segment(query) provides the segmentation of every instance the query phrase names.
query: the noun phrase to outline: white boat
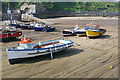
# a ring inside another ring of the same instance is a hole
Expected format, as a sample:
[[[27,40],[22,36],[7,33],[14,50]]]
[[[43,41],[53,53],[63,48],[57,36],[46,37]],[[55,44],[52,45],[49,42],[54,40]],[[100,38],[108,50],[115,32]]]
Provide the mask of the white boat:
[[[86,27],[86,29],[81,29],[79,25],[80,24],[75,25],[75,28],[72,30],[66,30],[68,29],[63,30],[63,36],[76,35],[76,34],[79,35],[86,35],[86,32],[87,28],[89,27]]]
[[[75,35],[75,31],[74,30],[70,30],[67,29],[63,30],[63,36],[66,36]]]
[[[34,27],[35,27],[36,24],[41,24],[38,22],[30,22],[30,25]]]
[[[62,40],[64,39],[59,40],[55,40],[44,42],[40,42],[35,44],[31,43],[33,42],[29,40],[31,39],[22,38],[20,42],[19,40],[19,45],[18,47],[14,47],[11,49],[6,49],[8,57],[8,59],[10,63],[10,64],[14,64],[17,60],[17,59],[21,59],[26,58],[38,56],[47,54],[51,54],[51,58],[53,58],[52,52],[53,53],[57,52],[63,50],[64,50],[72,46],[73,46],[73,42],[70,40]]]
[[[86,35],[86,31],[87,27],[86,29],[81,29],[78,23],[76,26],[75,24],[75,28],[74,31],[78,36],[85,35]]]

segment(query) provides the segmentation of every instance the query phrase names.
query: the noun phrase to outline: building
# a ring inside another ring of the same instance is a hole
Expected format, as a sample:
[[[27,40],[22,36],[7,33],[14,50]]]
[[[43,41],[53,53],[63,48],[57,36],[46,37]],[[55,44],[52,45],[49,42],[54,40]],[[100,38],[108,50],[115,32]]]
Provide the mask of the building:
[[[20,9],[23,13],[32,14],[40,14],[45,12],[46,10],[46,9],[43,5],[39,4],[33,4],[27,5],[29,4],[25,3],[20,7]]]

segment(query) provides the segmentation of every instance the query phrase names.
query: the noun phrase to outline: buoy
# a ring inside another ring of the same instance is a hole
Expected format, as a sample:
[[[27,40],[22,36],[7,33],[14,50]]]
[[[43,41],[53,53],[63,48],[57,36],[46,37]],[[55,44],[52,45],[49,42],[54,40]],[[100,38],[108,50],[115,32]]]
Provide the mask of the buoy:
[[[102,62],[104,63],[108,62],[106,61]]]
[[[96,59],[99,60],[99,58]]]
[[[114,67],[110,66],[110,70],[111,69]]]
[[[67,38],[68,40],[68,37]]]

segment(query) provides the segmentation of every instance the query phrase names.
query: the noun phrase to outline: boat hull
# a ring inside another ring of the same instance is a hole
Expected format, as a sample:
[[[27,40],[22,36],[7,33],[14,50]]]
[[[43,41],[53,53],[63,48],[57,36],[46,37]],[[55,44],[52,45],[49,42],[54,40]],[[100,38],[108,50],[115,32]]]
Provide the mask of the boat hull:
[[[34,31],[44,31],[42,30],[46,27],[34,27]]]
[[[48,27],[46,30],[46,27],[34,27],[34,31],[42,31],[47,32],[51,32],[55,31],[55,27],[51,28],[52,27]]]
[[[72,46],[73,46],[73,42],[71,40],[69,43],[56,46],[46,48],[42,48],[28,49],[6,49],[8,57],[8,60],[13,60],[26,58],[38,56],[42,55],[49,54],[52,52],[53,53],[61,51],[66,49]]]
[[[22,24],[21,29],[33,29],[33,26],[27,25],[23,25]]]
[[[22,34],[22,32],[18,31],[16,32],[9,32],[0,34],[0,39],[4,40],[3,41],[7,39],[15,38],[21,36]]]
[[[106,30],[104,29],[100,29],[100,31],[94,31],[86,30],[86,33],[88,37],[97,37],[101,36],[106,33]]]
[[[43,31],[46,32],[51,32],[55,31],[55,27],[51,28],[49,28]]]
[[[8,24],[11,26],[15,26],[17,28],[21,28],[21,25],[19,24]]]
[[[75,30],[63,30],[63,36],[72,36],[76,34],[74,31]]]
[[[82,36],[86,35],[86,30],[83,31],[79,30],[76,32],[77,36]]]

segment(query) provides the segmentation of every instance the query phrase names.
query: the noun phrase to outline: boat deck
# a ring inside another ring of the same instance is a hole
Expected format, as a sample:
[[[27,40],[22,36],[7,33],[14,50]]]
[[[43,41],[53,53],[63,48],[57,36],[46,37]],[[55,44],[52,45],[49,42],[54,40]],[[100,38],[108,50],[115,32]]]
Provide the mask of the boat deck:
[[[56,46],[63,44],[64,44],[66,43],[62,43],[58,41],[56,42],[45,44],[40,46],[40,45],[35,46],[34,48],[44,48],[49,47],[53,47],[53,45]]]

